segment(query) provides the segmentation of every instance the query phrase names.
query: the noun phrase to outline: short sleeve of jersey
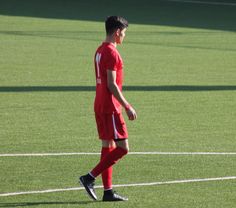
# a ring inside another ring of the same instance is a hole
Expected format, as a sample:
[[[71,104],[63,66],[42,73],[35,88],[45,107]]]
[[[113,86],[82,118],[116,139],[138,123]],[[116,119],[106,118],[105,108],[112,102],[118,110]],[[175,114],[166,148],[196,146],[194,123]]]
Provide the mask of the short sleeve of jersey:
[[[106,65],[107,65],[106,67],[108,70],[117,71],[117,66],[119,61],[117,52],[112,50],[110,52],[109,50],[107,54],[106,55],[107,60],[106,61]]]

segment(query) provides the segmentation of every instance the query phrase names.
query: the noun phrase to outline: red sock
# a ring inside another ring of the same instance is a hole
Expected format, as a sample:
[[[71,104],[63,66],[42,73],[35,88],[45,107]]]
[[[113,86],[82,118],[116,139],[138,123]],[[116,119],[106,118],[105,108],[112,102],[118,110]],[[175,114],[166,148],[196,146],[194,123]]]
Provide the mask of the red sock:
[[[103,181],[104,190],[107,190],[112,189],[112,178],[113,168],[111,165],[109,168],[105,169],[102,173],[102,183]],[[101,160],[99,161],[102,161],[106,156],[108,154],[116,148],[114,147],[102,147],[101,154]]]
[[[115,149],[104,157],[91,172],[91,173],[95,178],[99,175],[105,170],[116,163],[116,162],[129,152],[123,148],[119,147],[116,147]]]

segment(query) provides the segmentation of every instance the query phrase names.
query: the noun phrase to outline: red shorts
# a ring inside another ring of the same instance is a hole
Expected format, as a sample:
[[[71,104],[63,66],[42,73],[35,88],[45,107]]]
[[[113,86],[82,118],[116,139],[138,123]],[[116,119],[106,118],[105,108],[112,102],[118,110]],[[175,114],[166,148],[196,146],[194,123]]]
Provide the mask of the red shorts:
[[[101,114],[95,113],[96,122],[97,124],[97,128],[99,136],[100,139],[105,140],[112,140],[127,139],[128,137],[128,133],[127,129],[126,124],[122,115],[122,114],[115,113],[111,114]]]

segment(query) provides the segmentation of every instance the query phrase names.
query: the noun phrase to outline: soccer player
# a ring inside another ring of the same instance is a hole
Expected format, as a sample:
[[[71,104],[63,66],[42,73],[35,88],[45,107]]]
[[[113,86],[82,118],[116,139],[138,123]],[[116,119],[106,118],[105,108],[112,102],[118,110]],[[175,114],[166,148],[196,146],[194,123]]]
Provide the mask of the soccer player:
[[[115,193],[112,188],[112,166],[120,159],[129,152],[127,128],[122,113],[122,107],[124,108],[129,119],[134,121],[137,117],[136,111],[134,109],[125,98],[122,92],[123,72],[123,61],[116,47],[123,42],[128,25],[128,21],[122,17],[116,16],[111,16],[106,19],[105,25],[106,31],[106,39],[98,48],[95,54],[94,60],[96,79],[96,95],[94,105],[94,109],[98,133],[102,143],[101,155],[100,162],[86,175],[80,176],[80,183],[84,186],[86,191],[92,199],[97,200],[97,198],[94,187],[95,178],[101,174],[102,174],[102,178],[104,189],[103,201],[127,201],[128,199]]]

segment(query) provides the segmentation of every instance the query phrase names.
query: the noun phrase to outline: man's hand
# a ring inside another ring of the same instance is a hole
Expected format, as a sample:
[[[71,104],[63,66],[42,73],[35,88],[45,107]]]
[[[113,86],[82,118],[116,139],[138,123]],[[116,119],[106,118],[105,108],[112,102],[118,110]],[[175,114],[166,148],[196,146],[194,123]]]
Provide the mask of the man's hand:
[[[137,114],[133,107],[130,106],[127,110],[126,108],[126,113],[129,119],[129,120],[133,120],[137,119]]]

